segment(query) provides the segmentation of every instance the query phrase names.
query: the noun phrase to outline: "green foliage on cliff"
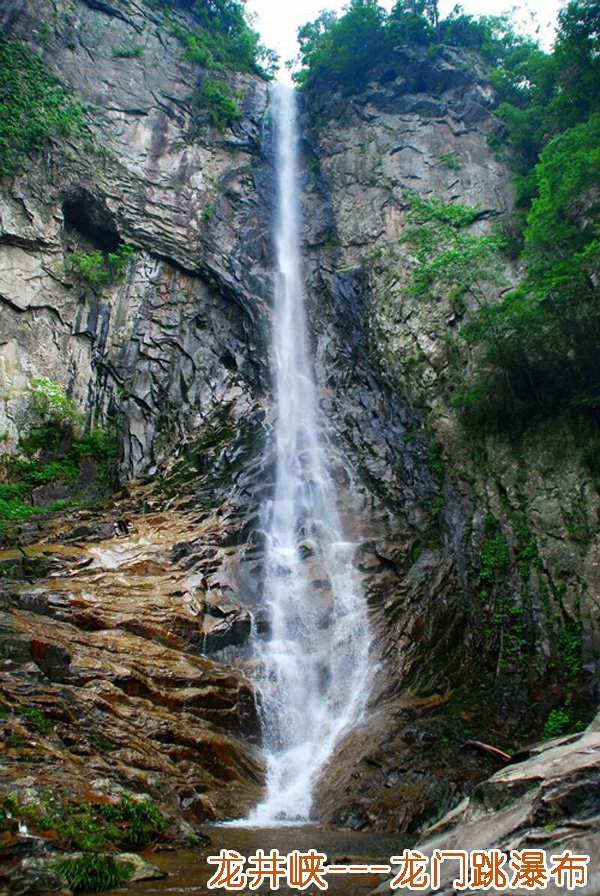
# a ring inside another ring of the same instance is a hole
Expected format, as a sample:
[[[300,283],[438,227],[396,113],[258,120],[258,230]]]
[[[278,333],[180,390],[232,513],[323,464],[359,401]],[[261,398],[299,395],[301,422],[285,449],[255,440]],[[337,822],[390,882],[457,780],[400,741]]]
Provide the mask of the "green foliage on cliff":
[[[347,94],[356,93],[364,87],[367,75],[373,64],[384,52],[386,45],[384,25],[384,12],[374,0],[352,0],[347,12],[340,18],[331,12],[323,12],[315,21],[300,28],[298,34],[301,61],[304,69],[295,77],[299,82],[309,85],[320,75],[327,73],[333,75],[340,83]]]
[[[466,340],[479,351],[479,371],[475,382],[455,399],[471,423],[484,425],[497,416],[495,409],[502,408],[503,426],[526,419],[532,412],[552,412],[565,407],[581,409],[594,413],[600,412],[600,368],[598,362],[598,346],[600,342],[600,306],[597,274],[600,263],[600,247],[598,229],[600,207],[596,188],[600,181],[600,115],[593,115],[588,122],[572,128],[549,143],[542,152],[535,170],[537,196],[533,201],[524,232],[525,247],[522,256],[526,271],[523,281],[500,301],[477,312],[463,330]]]
[[[43,712],[33,705],[25,708],[24,712],[25,720],[25,725],[29,731],[45,736],[51,732],[54,726],[51,720],[47,718]]]
[[[98,854],[114,846],[122,848],[141,848],[158,839],[161,834],[171,823],[147,798],[139,799],[126,792],[122,793],[118,802],[66,802],[54,794],[43,792],[39,804],[22,805],[16,796],[9,797],[10,809],[13,817],[25,822],[40,834],[50,833],[59,843],[62,849],[81,850],[86,854]]]
[[[565,706],[551,710],[546,721],[543,733],[543,739],[549,739],[557,737],[567,732],[572,726],[572,721],[569,704],[565,704]]]
[[[132,876],[132,867],[106,851],[117,847],[121,849],[142,848],[157,839],[171,822],[147,799],[137,799],[124,792],[117,803],[68,802],[47,791],[41,793],[39,803],[22,804],[16,794],[9,794],[1,809],[12,818],[27,824],[30,830],[56,840],[62,850],[79,850],[79,854],[54,861],[50,867],[64,876],[71,890],[76,891],[98,892],[120,886]]]
[[[398,0],[387,14],[375,0],[351,0],[342,16],[327,11],[299,29],[301,70],[294,77],[310,91],[321,91],[324,79],[333,83],[348,95],[364,89],[372,68],[392,57],[397,46],[428,47],[432,53],[441,44],[475,51],[487,64],[499,105],[498,114],[506,129],[491,137],[498,149],[509,147],[516,174],[521,207],[527,208],[536,190],[535,166],[542,150],[554,136],[588,119],[591,114],[600,111],[600,0],[572,0],[561,10],[555,45],[550,53],[543,51],[535,40],[517,33],[508,16],[474,16],[465,14],[458,5],[446,18],[439,19],[437,0]]]
[[[119,832],[116,836],[117,842],[124,843],[137,848],[142,848],[155,839],[161,831],[168,827],[169,823],[165,817],[148,799],[136,800],[128,793],[124,793],[117,804],[108,803],[102,804],[98,810],[102,819],[110,825],[109,831],[113,833],[115,829]]]
[[[378,64],[390,57],[397,46],[430,47],[443,44],[474,50],[483,56],[492,66],[511,67],[514,54],[536,44],[516,34],[507,17],[476,17],[464,14],[458,5],[445,19],[440,19],[437,0],[398,0],[388,14],[375,0],[351,0],[341,17],[330,11],[322,12],[317,19],[301,27],[298,32],[301,69],[295,76],[296,80],[310,89],[324,76],[335,80],[346,94],[356,93],[364,88],[370,71]]]
[[[92,284],[109,284],[118,282],[125,274],[129,261],[136,255],[134,247],[124,242],[113,252],[105,253],[98,249],[88,253],[71,252],[65,256],[65,266],[66,270],[82,281]]]
[[[233,90],[225,81],[215,78],[206,77],[193,95],[194,104],[200,109],[206,111],[210,123],[221,131],[233,125],[240,117],[241,113],[236,98],[238,92]]]
[[[112,46],[111,49],[114,57],[121,59],[137,58],[143,55],[144,51],[144,47],[141,45],[132,45],[126,46]]]
[[[234,71],[256,74],[267,79],[272,78],[278,62],[277,54],[265,47],[260,41],[260,36],[250,25],[243,4],[237,0],[164,0],[159,4],[166,10],[173,8],[183,8],[191,12],[191,19],[197,24],[185,25],[171,17],[169,24],[170,32],[180,40],[184,47],[182,56],[187,61],[198,65],[212,73],[224,73]],[[230,86],[223,76],[205,75],[191,99],[197,108],[207,113],[209,123],[221,130],[234,125],[241,115],[237,100],[241,93]]]
[[[67,396],[59,383],[45,378],[33,378],[29,385],[29,405],[31,410],[43,423],[60,425],[81,422],[81,416],[77,411],[71,399]]]
[[[164,9],[179,8],[187,9],[198,24],[191,28],[183,27],[179,22],[171,21],[171,31],[185,44],[184,58],[205,68],[215,70],[227,69],[256,74],[266,78],[272,77],[279,57],[261,43],[259,34],[251,27],[243,4],[237,0],[191,0],[163,0],[159,3]]]
[[[40,513],[61,509],[68,503],[80,503],[78,499],[63,500],[51,506],[37,506],[32,503],[32,496],[35,489],[55,482],[74,483],[79,474],[81,462],[85,457],[95,459],[97,466],[97,476],[94,488],[99,497],[111,488],[116,477],[117,445],[114,432],[98,428],[81,435],[74,435],[74,427],[82,423],[82,417],[58,383],[40,378],[33,378],[29,392],[30,409],[39,423],[21,437],[18,454],[4,457],[0,466],[0,532],[6,532],[7,523]]]
[[[534,170],[535,194],[524,228],[521,259],[525,272],[521,282],[497,301],[492,286],[501,286],[504,239],[494,234],[479,235],[469,230],[477,218],[477,211],[456,203],[444,203],[407,194],[411,207],[405,241],[412,247],[416,262],[410,291],[426,299],[448,296],[461,311],[461,298],[469,300],[471,315],[460,334],[476,352],[477,369],[470,382],[457,390],[453,398],[469,426],[515,428],[537,413],[554,413],[564,407],[600,414],[600,367],[597,360],[600,341],[600,300],[597,275],[600,265],[599,215],[600,153],[600,114],[593,114],[588,120],[555,137],[542,151]]]
[[[518,428],[534,413],[553,413],[565,407],[598,414],[600,410],[600,371],[597,347],[600,343],[600,304],[598,295],[600,183],[600,1],[571,0],[560,13],[556,41],[551,53],[543,52],[534,40],[517,35],[506,17],[472,17],[457,9],[440,21],[435,0],[399,0],[387,14],[374,0],[352,0],[341,17],[327,11],[299,30],[301,70],[296,78],[311,93],[329,82],[348,94],[363,90],[374,66],[391,56],[398,44],[431,48],[443,43],[476,51],[487,62],[500,105],[497,113],[505,125],[494,137],[497,148],[508,147],[517,180],[521,235],[512,241],[526,272],[520,284],[496,303],[493,286],[501,286],[504,239],[499,235],[473,232],[478,210],[408,196],[412,206],[405,238],[416,262],[411,293],[430,300],[449,295],[458,312],[468,304],[472,315],[461,335],[475,351],[478,367],[470,382],[457,390],[454,399],[467,423],[476,427]]]
[[[506,141],[512,150],[512,161],[518,176],[519,200],[525,208],[536,194],[536,180],[535,167],[541,151],[553,137],[580,123],[587,121],[592,114],[600,111],[600,3],[596,0],[573,0],[559,12],[557,37],[551,53],[545,53],[532,43],[524,47],[519,54],[513,53],[503,68],[492,73],[500,102],[499,115],[507,126]]]
[[[5,528],[5,522],[22,519],[35,514],[62,509],[66,504],[80,502],[63,500],[49,506],[36,506],[31,503],[34,489],[56,482],[72,483],[77,479],[80,461],[84,458],[94,458],[98,464],[97,487],[99,494],[108,489],[114,480],[116,460],[116,444],[111,434],[99,429],[72,441],[69,447],[59,454],[57,448],[52,449],[52,440],[55,436],[55,429],[43,427],[24,436],[20,445],[23,452],[32,440],[44,442],[45,449],[44,460],[36,454],[5,458],[0,471],[0,532]]]
[[[508,542],[499,522],[492,512],[488,511],[486,515],[486,536],[481,553],[481,565],[479,573],[480,580],[484,585],[482,592],[482,597],[487,596],[487,588],[504,585],[509,563]]]
[[[487,304],[486,284],[492,283],[498,285],[504,283],[499,253],[504,246],[503,236],[496,234],[476,235],[467,229],[480,217],[478,210],[461,203],[445,203],[435,197],[426,201],[414,193],[404,193],[411,206],[407,219],[408,223],[403,239],[411,248],[417,263],[413,270],[413,281],[409,289],[412,294],[430,301],[443,295],[449,296],[455,307],[462,308],[466,297],[470,297],[480,309]]]
[[[24,44],[8,37],[0,30],[0,177],[16,174],[25,164],[30,153],[40,150],[49,139],[87,132],[83,107],[77,102],[71,89],[62,84],[56,77],[49,73],[42,58],[29,52]]]

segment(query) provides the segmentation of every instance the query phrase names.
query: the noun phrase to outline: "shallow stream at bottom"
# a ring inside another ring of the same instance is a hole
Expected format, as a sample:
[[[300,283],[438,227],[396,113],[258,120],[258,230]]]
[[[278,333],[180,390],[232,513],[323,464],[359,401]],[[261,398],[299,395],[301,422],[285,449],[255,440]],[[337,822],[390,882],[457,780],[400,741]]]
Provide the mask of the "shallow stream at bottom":
[[[260,849],[267,853],[276,848],[282,857],[295,850],[305,853],[312,849],[327,855],[327,864],[346,865],[388,865],[391,855],[398,855],[414,843],[414,839],[403,835],[341,830],[322,830],[316,824],[288,825],[271,828],[236,827],[232,825],[204,827],[203,831],[210,836],[213,845],[200,849],[150,853],[144,855],[169,874],[164,880],[142,882],[123,889],[110,891],[104,895],[168,894],[175,896],[186,894],[212,894],[232,892],[223,888],[209,890],[206,884],[219,866],[207,864],[208,856],[217,856],[222,849],[234,850],[248,859]],[[369,873],[340,873],[324,875],[329,887],[326,892],[342,896],[365,896],[388,876]],[[313,884],[303,891],[289,886],[283,877],[276,892],[285,896],[302,892],[315,893],[323,892]],[[269,882],[264,882],[259,888],[249,892],[266,893],[272,892]]]

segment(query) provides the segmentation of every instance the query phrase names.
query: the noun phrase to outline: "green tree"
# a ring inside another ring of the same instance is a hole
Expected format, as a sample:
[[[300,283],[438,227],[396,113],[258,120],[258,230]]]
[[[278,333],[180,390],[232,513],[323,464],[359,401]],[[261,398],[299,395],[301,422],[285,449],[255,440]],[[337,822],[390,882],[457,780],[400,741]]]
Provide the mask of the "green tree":
[[[476,424],[492,418],[504,426],[521,420],[536,412],[551,413],[562,407],[585,409],[593,413],[600,412],[600,309],[597,273],[600,266],[599,215],[597,188],[600,181],[600,114],[595,114],[589,120],[556,137],[542,151],[535,172],[537,194],[527,219],[523,260],[528,267],[520,286],[483,313],[476,313],[463,330],[463,335],[479,352],[479,372],[470,388],[456,397],[469,421]],[[505,414],[496,415],[494,395],[505,403]]]
[[[436,40],[439,24],[439,16],[437,2],[431,3],[427,0],[397,0],[387,20],[386,29],[388,39],[395,44],[428,45]]]
[[[554,111],[559,127],[563,129],[584,120],[591,112],[600,111],[600,0],[573,0],[559,12],[558,20],[559,24],[557,38],[553,54],[558,72],[558,83],[556,95],[554,99]]]
[[[384,28],[385,13],[375,0],[352,0],[344,15],[340,18],[328,13],[321,14],[318,19],[299,30],[300,58],[304,68],[296,78],[301,83],[311,84],[319,75],[328,74],[338,82],[345,94],[355,93],[364,87],[369,70],[385,51],[386,43]]]
[[[207,112],[210,123],[222,131],[226,127],[231,127],[240,117],[241,113],[237,102],[235,98],[236,94],[223,80],[206,77],[194,94],[194,102],[197,107]]]
[[[455,202],[447,203],[435,198],[426,200],[413,193],[405,194],[411,206],[408,216],[408,227],[404,233],[404,241],[412,246],[416,259],[410,292],[427,300],[448,296],[460,310],[464,307],[465,300],[470,298],[477,309],[489,305],[489,291],[486,284],[500,285],[504,282],[500,260],[500,251],[504,246],[504,238],[497,233],[483,235],[472,232],[469,228],[479,217],[479,209]]]
[[[67,396],[63,388],[58,382],[49,380],[45,378],[33,378],[29,385],[29,400],[30,408],[42,422],[63,425],[81,422],[82,418],[71,400]]]
[[[127,243],[122,243],[112,252],[105,253],[98,249],[88,253],[71,252],[66,255],[65,262],[66,269],[80,280],[93,284],[106,284],[115,283],[124,277],[129,263],[136,253],[134,247]]]
[[[251,72],[266,78],[272,78],[278,64],[278,55],[262,44],[258,33],[252,26],[245,10],[243,3],[238,0],[195,0],[192,4],[193,17],[199,25],[191,29],[182,27],[179,23],[172,23],[172,31],[186,46],[184,58],[210,69],[219,70],[226,68],[244,72]],[[162,5],[175,6],[180,4],[168,0]]]

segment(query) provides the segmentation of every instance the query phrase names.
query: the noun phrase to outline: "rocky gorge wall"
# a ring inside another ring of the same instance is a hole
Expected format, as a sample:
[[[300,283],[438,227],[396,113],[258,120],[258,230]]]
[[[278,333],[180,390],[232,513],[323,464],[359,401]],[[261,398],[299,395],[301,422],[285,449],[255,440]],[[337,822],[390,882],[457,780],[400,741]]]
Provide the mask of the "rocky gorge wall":
[[[2,26],[43,53],[47,62],[92,110],[93,143],[83,147],[80,142],[57,144],[23,176],[4,186],[2,204],[3,414],[2,425],[9,437],[4,448],[12,447],[24,409],[21,400],[26,381],[36,374],[58,379],[93,421],[117,406],[126,426],[122,474],[125,479],[156,470],[182,438],[202,425],[189,411],[196,406],[206,421],[216,406],[237,404],[242,380],[259,389],[265,382],[264,322],[270,281],[269,214],[257,165],[267,100],[267,85],[255,76],[231,75],[243,97],[243,116],[235,135],[204,130],[192,97],[199,78],[199,69],[181,60],[182,47],[152,7],[142,3],[119,5],[84,3],[8,4],[2,12]],[[83,285],[67,273],[64,256],[71,250],[111,249],[120,241],[128,241],[138,250],[124,283],[109,289]],[[144,55],[123,59],[117,52],[137,42]]]
[[[244,111],[234,134],[209,129],[192,100],[200,70],[181,59],[182,48],[157,11],[145,3],[16,3],[3,4],[1,23],[10,35],[27,42],[90,109],[91,139],[56,140],[20,174],[3,180],[0,202],[0,342],[2,450],[8,455],[33,424],[27,386],[35,376],[57,380],[90,426],[111,426],[119,433],[121,482],[161,472],[150,487],[134,486],[99,514],[77,510],[34,517],[12,529],[11,542],[46,544],[29,552],[7,550],[2,558],[3,708],[4,729],[2,787],[40,815],[42,790],[69,802],[102,800],[123,792],[146,793],[185,825],[174,834],[183,843],[198,820],[241,815],[259,800],[264,767],[256,746],[260,729],[254,693],[242,669],[212,657],[249,639],[251,619],[236,598],[239,558],[257,549],[250,543],[260,495],[269,374],[265,348],[271,280],[267,157],[261,151],[267,102],[267,85],[257,77],[230,74]],[[68,271],[69,252],[113,251],[124,241],[136,250],[123,279],[113,284],[88,284]],[[133,546],[115,550],[113,520],[120,514],[141,513]],[[35,490],[34,502],[52,505],[67,483]],[[27,712],[34,709],[49,719],[42,732],[27,726]],[[248,562],[246,594],[257,590],[256,560]],[[114,49],[141,44],[144,55],[124,59]],[[36,767],[36,751],[44,762],[44,781],[23,772]],[[170,516],[152,512],[170,504]]]
[[[241,120],[219,133],[190,101],[203,71],[181,59],[181,46],[152,7],[137,1],[8,0],[0,16],[3,29],[27,42],[92,107],[94,146],[57,140],[20,175],[3,181],[0,191],[0,428],[5,452],[31,424],[26,384],[36,375],[58,380],[91,423],[118,422],[123,490],[109,506],[33,519],[19,526],[21,547],[2,558],[10,574],[3,583],[4,689],[11,705],[42,705],[56,725],[44,742],[52,786],[80,795],[126,788],[146,793],[192,823],[244,814],[261,790],[260,713],[252,686],[251,617],[259,637],[268,634],[269,619],[261,606],[262,542],[260,508],[272,487],[269,327],[272,283],[270,225],[273,184],[266,83],[255,76],[227,74],[241,95]],[[408,259],[400,243],[408,209],[405,190],[481,205],[477,227],[483,230],[512,206],[510,174],[488,147],[487,136],[494,129],[493,94],[477,58],[442,47],[434,57],[402,49],[360,96],[342,99],[326,84],[318,101],[303,101],[306,272],[312,347],[330,453],[375,631],[375,685],[364,723],[341,743],[317,790],[316,815],[326,823],[409,831],[442,814],[495,769],[494,760],[463,749],[469,739],[489,739],[505,749],[539,737],[551,711],[568,705],[570,723],[588,722],[596,704],[598,644],[597,496],[566,422],[533,426],[519,443],[492,434],[475,447],[466,438],[450,405],[448,338],[461,324],[449,302],[426,304],[406,293]],[[136,249],[122,283],[87,287],[67,272],[66,253],[114,247],[121,240]],[[25,792],[35,786],[21,771],[37,742],[3,751],[9,761],[2,787]],[[132,544],[113,540],[112,520],[129,513],[138,530]],[[134,42],[145,49],[137,57],[121,58],[113,51]],[[93,736],[102,730],[113,746],[101,756]],[[6,730],[27,737],[11,715]],[[458,366],[462,377],[472,361],[465,351]]]
[[[385,537],[375,543],[365,565],[376,574],[368,594],[383,660],[381,685],[373,694],[370,721],[341,747],[319,805],[332,819],[357,825],[403,823],[398,796],[410,825],[414,805],[427,803],[433,815],[458,796],[464,772],[461,742],[480,735],[508,749],[553,732],[552,721],[559,717],[566,729],[586,726],[597,706],[598,632],[598,492],[579,452],[585,441],[568,418],[532,421],[525,431],[509,437],[493,430],[475,436],[465,431],[451,402],[453,390],[467,379],[476,359],[457,335],[477,306],[472,298],[459,306],[449,293],[433,302],[408,290],[416,260],[402,237],[410,223],[411,196],[465,204],[478,210],[471,232],[483,234],[511,226],[513,197],[508,161],[493,150],[490,135],[503,136],[494,112],[494,95],[480,60],[467,52],[443,46],[433,52],[403,47],[371,74],[369,86],[359,95],[345,98],[333,82],[315,85],[305,101],[307,242],[318,370],[330,388],[325,403],[330,420],[347,445],[360,446],[355,459],[362,476],[391,514]],[[343,349],[332,349],[329,334],[340,322],[340,282],[355,299],[354,314],[378,382],[416,412],[417,425],[401,433],[382,423],[383,434],[362,444],[355,431],[360,414],[345,415],[349,361]],[[410,460],[423,431],[428,439],[428,463],[435,482],[433,491],[419,490],[420,503],[397,477],[389,455],[383,459],[371,445],[387,445]],[[506,260],[504,286],[496,287],[496,296],[519,277],[519,269]]]

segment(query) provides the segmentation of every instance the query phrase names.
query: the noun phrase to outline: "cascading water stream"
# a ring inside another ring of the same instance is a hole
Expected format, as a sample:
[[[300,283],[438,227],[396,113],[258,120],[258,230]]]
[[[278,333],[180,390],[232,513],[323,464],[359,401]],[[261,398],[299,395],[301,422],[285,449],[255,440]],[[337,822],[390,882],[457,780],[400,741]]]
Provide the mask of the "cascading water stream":
[[[315,389],[308,354],[300,248],[300,202],[295,95],[291,89],[279,84],[274,90],[278,200],[275,237],[277,268],[273,345],[275,371],[277,468],[274,499],[268,510],[268,541],[265,579],[266,597],[272,612],[272,633],[260,650],[262,716],[268,767],[266,800],[254,810],[248,821],[260,825],[309,818],[314,784],[343,732],[359,720],[369,688],[368,660],[369,640],[365,601],[360,593],[353,564],[354,546],[344,540],[337,511],[335,490],[321,443]]]

